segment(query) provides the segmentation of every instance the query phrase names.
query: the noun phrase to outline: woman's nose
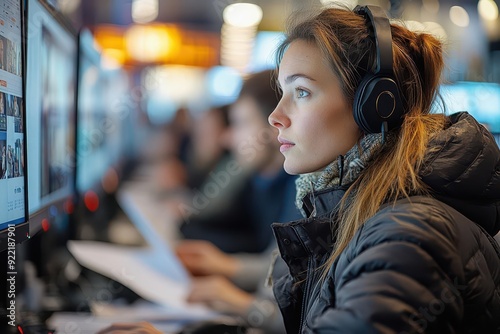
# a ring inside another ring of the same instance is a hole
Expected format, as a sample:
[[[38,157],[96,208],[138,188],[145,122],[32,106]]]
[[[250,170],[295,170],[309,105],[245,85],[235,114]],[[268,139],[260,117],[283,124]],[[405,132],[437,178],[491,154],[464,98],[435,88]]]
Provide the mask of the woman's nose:
[[[268,120],[269,124],[274,127],[279,129],[285,126],[285,119],[284,115],[282,111],[282,108],[281,101],[276,107],[273,112],[269,115]]]

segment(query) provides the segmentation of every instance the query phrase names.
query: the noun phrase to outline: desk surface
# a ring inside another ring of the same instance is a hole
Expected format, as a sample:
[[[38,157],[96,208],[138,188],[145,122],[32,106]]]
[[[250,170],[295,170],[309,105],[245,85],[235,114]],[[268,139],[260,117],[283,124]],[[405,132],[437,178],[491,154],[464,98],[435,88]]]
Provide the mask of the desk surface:
[[[101,317],[86,313],[54,313],[47,321],[48,328],[55,329],[57,334],[94,334],[103,329],[116,322],[126,322],[141,321],[137,319],[125,319],[122,317]],[[156,328],[167,334],[173,333],[177,333],[186,325],[186,321],[182,320],[175,320],[171,320],[162,322],[152,322]]]

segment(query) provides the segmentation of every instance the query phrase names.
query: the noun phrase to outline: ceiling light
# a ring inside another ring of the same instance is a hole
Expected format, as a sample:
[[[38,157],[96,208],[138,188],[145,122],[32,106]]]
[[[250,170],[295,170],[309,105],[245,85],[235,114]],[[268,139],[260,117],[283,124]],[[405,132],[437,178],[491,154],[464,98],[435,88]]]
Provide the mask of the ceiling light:
[[[358,0],[321,0],[321,3],[325,6],[338,5],[342,6],[346,6],[350,8],[353,8],[357,6],[358,4]]]
[[[132,18],[135,23],[148,23],[155,20],[158,16],[159,9],[159,5],[158,0],[133,0],[132,5]]]
[[[482,18],[488,21],[495,21],[498,17],[498,7],[494,1],[492,0],[480,0],[478,3],[478,11],[481,17]]]
[[[130,56],[134,59],[141,62],[154,62],[166,57],[172,47],[171,39],[167,28],[162,26],[144,25],[134,25],[129,27],[125,34],[126,48]]]
[[[456,25],[460,27],[467,27],[469,24],[469,17],[468,13],[463,7],[459,6],[452,6],[450,9],[449,14],[450,20]]]
[[[247,3],[236,3],[228,6],[224,9],[223,14],[223,18],[224,22],[230,25],[238,27],[248,27],[257,26],[261,22],[263,15],[262,9],[258,5]]]

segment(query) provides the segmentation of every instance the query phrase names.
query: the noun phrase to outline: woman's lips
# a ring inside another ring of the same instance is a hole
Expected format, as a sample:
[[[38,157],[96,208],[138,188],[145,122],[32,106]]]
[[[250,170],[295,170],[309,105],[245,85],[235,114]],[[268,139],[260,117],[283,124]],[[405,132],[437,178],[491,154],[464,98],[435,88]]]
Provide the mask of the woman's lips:
[[[278,140],[281,144],[280,148],[280,152],[282,152],[282,153],[288,150],[295,145],[294,143],[282,138],[278,138]]]

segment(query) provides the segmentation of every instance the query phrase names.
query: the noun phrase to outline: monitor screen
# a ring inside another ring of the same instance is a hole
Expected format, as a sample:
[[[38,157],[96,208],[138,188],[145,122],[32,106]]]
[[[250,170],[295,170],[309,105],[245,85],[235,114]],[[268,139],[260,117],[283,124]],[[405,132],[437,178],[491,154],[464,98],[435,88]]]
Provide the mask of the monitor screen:
[[[26,94],[29,98],[26,103],[28,142],[27,147],[27,158],[30,163],[28,167],[29,201],[29,210],[32,232],[36,232],[47,225],[51,219],[70,209],[70,200],[74,190],[75,148],[75,120],[77,41],[76,36],[60,16],[46,4],[37,0],[28,0],[27,8],[26,87]]]
[[[445,84],[441,85],[439,90],[445,106],[446,113],[449,114],[460,111],[467,111],[479,122],[486,126],[493,134],[500,134],[500,84],[484,82],[457,82],[450,84]]]
[[[14,240],[18,242],[25,240],[28,236],[27,217],[27,209],[25,173],[25,129],[23,75],[23,37],[21,0],[7,0],[0,3],[0,52],[0,252],[14,245]]]
[[[76,183],[77,191],[82,192],[94,188],[106,171],[109,161],[109,155],[113,152],[107,152],[105,130],[100,124],[104,124],[106,114],[105,109],[103,85],[104,85],[103,71],[101,67],[101,55],[95,44],[94,38],[88,30],[81,30],[79,37],[78,92],[78,101],[77,105],[78,109],[77,144],[77,170]]]
[[[85,194],[88,190],[98,191],[105,190],[106,177],[112,169],[119,174],[120,163],[126,154],[131,150],[131,146],[125,147],[133,137],[131,132],[124,134],[124,128],[130,118],[131,111],[127,100],[128,86],[128,79],[124,71],[120,68],[106,68],[105,60],[101,53],[91,32],[85,29],[80,31],[79,38],[77,105],[77,154],[76,189],[79,194]]]

